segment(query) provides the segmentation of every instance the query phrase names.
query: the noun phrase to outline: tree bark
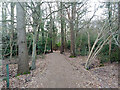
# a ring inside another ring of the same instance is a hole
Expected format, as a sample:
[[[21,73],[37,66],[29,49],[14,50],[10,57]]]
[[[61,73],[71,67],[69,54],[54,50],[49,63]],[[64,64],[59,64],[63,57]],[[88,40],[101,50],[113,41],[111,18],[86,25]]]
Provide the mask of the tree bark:
[[[76,56],[75,49],[75,39],[74,26],[75,15],[75,11],[76,7],[75,9],[75,3],[72,3],[72,12],[71,13],[72,17],[70,19],[70,25],[71,37],[71,56]]]
[[[118,3],[118,29],[119,37],[118,35],[119,41],[118,41],[120,45],[120,0]],[[119,48],[120,50],[120,47]]]
[[[14,26],[14,3],[12,1],[11,6],[11,25],[10,38],[10,61],[12,59],[12,55],[13,51],[12,52],[13,48],[13,44],[12,46],[13,42],[13,38]]]
[[[53,33],[52,35],[53,29],[53,23],[52,14],[50,16],[50,35],[51,41],[50,40],[51,52],[52,54],[53,50],[53,45],[52,47],[53,43],[52,39],[53,37],[52,38]],[[50,13],[52,13],[51,8],[50,4],[47,5],[49,5]]]
[[[28,56],[27,45],[26,38],[26,34],[25,27],[26,29],[25,24],[25,16],[24,7],[24,3],[22,2],[20,2],[16,4],[17,10],[17,23],[18,37],[18,54],[19,58],[18,65],[18,74],[22,74],[30,72],[29,71],[29,67]]]
[[[112,9],[111,4],[112,3],[108,2],[108,14],[109,26],[109,31],[111,28],[111,21]],[[110,38],[109,43],[109,58],[110,60],[111,52],[111,44],[112,40]],[[111,59],[110,61],[112,62]],[[110,34],[111,34],[111,33],[110,32]]]
[[[67,50],[67,33],[66,24],[65,22],[65,27],[64,38],[65,38],[64,43],[64,48],[66,52]]]
[[[63,54],[64,50],[64,28],[63,23],[64,21],[63,20],[62,14],[63,15],[62,5],[63,7],[62,2],[60,2],[61,12],[60,10],[61,16],[61,48],[60,53]]]
[[[88,30],[87,35],[88,33],[88,42],[89,54],[91,49],[90,39],[90,35]]]
[[[32,70],[36,69],[36,48],[37,36],[37,29],[39,29],[35,26],[33,26],[34,33],[33,36],[33,44],[32,57],[32,64],[31,68]]]
[[[3,30],[2,35],[4,38],[7,34],[7,25],[6,21],[7,17],[6,9],[7,3],[3,2],[2,5],[2,30]]]

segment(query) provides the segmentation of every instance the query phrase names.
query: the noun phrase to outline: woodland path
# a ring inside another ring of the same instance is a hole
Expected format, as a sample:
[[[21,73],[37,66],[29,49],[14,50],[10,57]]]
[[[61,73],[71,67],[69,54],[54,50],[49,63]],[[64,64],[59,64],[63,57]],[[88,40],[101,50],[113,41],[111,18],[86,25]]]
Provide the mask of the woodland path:
[[[101,87],[100,82],[98,82],[94,76],[88,71],[81,67],[79,70],[76,70],[75,67],[70,64],[66,59],[65,55],[63,55],[58,52],[53,52],[55,53],[47,54],[46,56],[46,60],[48,61],[47,65],[45,69],[42,73],[43,74],[39,73],[38,73],[32,81],[36,81],[34,82],[30,83],[28,87],[37,88],[35,87],[44,88],[91,88],[89,87],[96,88]]]

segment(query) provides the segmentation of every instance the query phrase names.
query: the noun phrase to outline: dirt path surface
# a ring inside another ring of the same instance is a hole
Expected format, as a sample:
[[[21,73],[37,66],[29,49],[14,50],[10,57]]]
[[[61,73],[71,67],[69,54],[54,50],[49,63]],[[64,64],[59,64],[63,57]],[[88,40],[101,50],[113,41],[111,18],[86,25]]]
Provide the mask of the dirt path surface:
[[[94,88],[97,87],[101,87],[99,82],[95,79],[95,77],[91,75],[92,74],[83,68],[82,67],[79,71],[69,63],[66,59],[64,55],[59,54],[59,52],[55,52],[55,53],[48,54],[46,57],[46,59],[48,62],[45,70],[42,74],[40,73],[39,72],[37,76],[36,74],[36,77],[31,81],[35,81],[31,83],[27,86],[29,87],[33,87],[48,88],[83,88],[87,87],[91,88],[90,87]]]

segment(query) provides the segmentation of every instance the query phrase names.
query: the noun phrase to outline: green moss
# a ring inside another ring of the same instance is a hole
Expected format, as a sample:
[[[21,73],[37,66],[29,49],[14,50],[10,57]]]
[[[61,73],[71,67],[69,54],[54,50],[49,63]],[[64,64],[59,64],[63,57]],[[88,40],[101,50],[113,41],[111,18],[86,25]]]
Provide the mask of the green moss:
[[[16,78],[19,80],[19,77]]]
[[[75,58],[77,56],[69,56],[69,58]]]
[[[23,74],[19,73],[16,75],[16,77],[22,75],[30,74],[32,72],[24,72]]]
[[[85,69],[87,70],[91,69],[89,68],[89,67]]]
[[[4,81],[7,80],[6,76],[5,78],[1,79]]]
[[[16,76],[16,77],[21,75],[19,72]]]
[[[101,67],[105,65],[102,63],[98,66]]]
[[[30,74],[32,72],[24,72],[23,75]]]

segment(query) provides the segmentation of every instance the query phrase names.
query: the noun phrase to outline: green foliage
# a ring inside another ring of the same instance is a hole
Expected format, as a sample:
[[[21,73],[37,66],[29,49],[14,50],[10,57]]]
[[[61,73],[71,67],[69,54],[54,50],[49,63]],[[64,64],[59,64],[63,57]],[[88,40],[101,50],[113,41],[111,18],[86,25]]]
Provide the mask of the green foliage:
[[[105,63],[110,61],[112,64],[112,62],[116,62],[120,60],[119,54],[120,56],[120,51],[118,47],[116,45],[112,44],[112,45],[111,49],[112,48],[110,57],[109,55],[109,45],[108,44],[104,46],[101,51],[98,57],[99,58],[101,63]]]
[[[16,77],[21,75],[19,72],[16,76]]]
[[[3,39],[3,47],[2,50],[3,48],[2,52],[4,57],[2,58],[9,58],[10,54],[10,35],[9,34],[1,39]],[[43,42],[41,37],[39,37],[36,43],[38,43],[36,45],[36,49],[37,55],[39,55],[43,53],[44,53],[45,46],[46,40],[45,36],[44,39],[44,40]],[[28,53],[30,56],[32,53],[32,52],[33,44],[32,46],[33,41],[33,37],[32,33],[27,33],[26,36],[27,41]],[[11,44],[13,44],[13,48],[12,55],[14,57],[18,55],[18,51],[17,38],[16,40],[17,36],[17,33],[14,33],[13,43]],[[50,49],[50,44],[51,38],[48,37],[47,39],[48,43],[47,41],[46,51],[49,51]]]
[[[76,51],[77,55],[80,55],[85,56],[89,54],[88,41],[88,36],[87,32],[86,32],[82,31],[84,32],[78,33],[76,40]],[[89,30],[90,41],[91,47],[93,45],[96,38],[97,33],[93,30]]]
[[[24,72],[23,75],[32,73],[30,72]]]
[[[80,49],[79,53],[80,51],[80,55],[84,56],[87,55],[88,51],[88,41],[87,34],[85,33],[81,33],[79,38],[77,40],[77,47],[81,48]]]
[[[1,80],[6,81],[8,79],[5,77]]]
[[[45,41],[41,42],[43,41],[38,41],[37,44],[37,54],[40,55],[38,54],[44,53],[45,45]]]
[[[98,56],[99,60],[100,60],[101,64],[100,66],[104,66],[104,63],[109,62],[115,62],[120,60],[119,54],[120,56],[120,51],[118,47],[114,44],[112,42],[112,48],[110,57],[109,55],[109,45],[108,44],[104,45],[104,46],[100,52]],[[81,55],[84,56],[89,54],[88,41],[88,34],[86,32],[82,32],[80,33],[79,33],[76,39],[76,51],[77,55]],[[93,31],[94,30],[89,30],[90,37],[90,41],[91,47],[92,47],[94,43],[97,36],[97,32]],[[98,45],[101,41],[99,41],[96,45],[94,49],[95,50],[96,49]]]
[[[61,46],[61,42],[58,42],[57,45],[59,48]]]
[[[69,56],[69,58],[75,58],[77,56]]]
[[[66,44],[67,49],[71,50],[70,49],[70,47],[71,41],[69,40]]]
[[[2,41],[3,45],[2,46],[2,50],[3,58],[9,58],[10,54],[10,35],[9,34],[7,35],[3,37],[2,36]],[[18,51],[17,40],[17,33],[15,31],[13,34],[13,40],[12,45],[13,47],[12,56],[14,56],[18,55]]]
[[[101,62],[99,66],[100,67],[104,66],[103,62],[102,64]]]
[[[36,43],[38,43],[36,45],[36,49],[37,55],[39,55],[43,53],[44,53],[45,46],[46,40],[45,36],[43,41],[41,37],[39,37]],[[29,48],[28,52],[30,56],[32,53],[32,46],[33,48],[32,44],[33,40],[32,39],[32,34],[28,34],[27,37],[27,46],[29,47],[28,50]],[[50,43],[51,39],[48,37],[47,39],[48,43],[47,41],[46,51],[49,51],[50,49]]]
[[[19,73],[16,75],[16,77],[22,75],[30,74],[32,72],[24,72],[23,74]]]

